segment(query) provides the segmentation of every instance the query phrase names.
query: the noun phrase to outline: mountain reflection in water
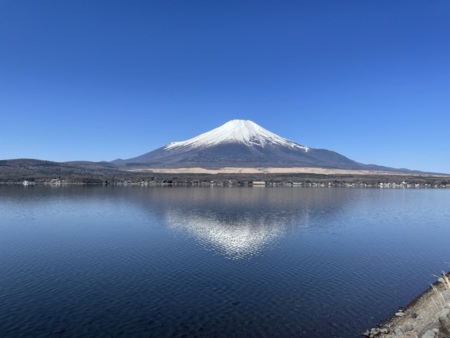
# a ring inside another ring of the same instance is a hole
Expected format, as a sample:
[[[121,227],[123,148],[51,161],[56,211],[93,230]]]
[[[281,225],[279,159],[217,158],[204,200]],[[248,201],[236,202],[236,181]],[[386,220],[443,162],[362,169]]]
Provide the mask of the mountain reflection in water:
[[[219,253],[230,259],[242,259],[257,255],[268,249],[275,244],[277,239],[286,234],[289,228],[293,227],[297,229],[309,227],[310,217],[328,217],[341,210],[340,203],[331,204],[336,208],[327,215],[314,215],[314,210],[318,210],[312,204],[328,204],[328,193],[324,191],[318,195],[314,190],[295,190],[290,193],[285,190],[274,190],[258,189],[224,190],[213,190],[193,189],[189,191],[178,190],[178,194],[164,196],[170,199],[170,203],[166,203],[165,216],[165,223],[172,229],[179,232],[185,232],[197,240],[202,246]]]
[[[211,247],[228,258],[235,259],[239,259],[251,256],[259,253],[266,248],[280,236],[285,232],[286,224],[283,219],[266,214],[258,215],[247,215],[236,217],[211,211],[205,212],[190,212],[186,213],[178,210],[171,210],[167,212],[166,219],[167,224],[173,229],[185,231],[195,238],[201,243],[207,247]]]

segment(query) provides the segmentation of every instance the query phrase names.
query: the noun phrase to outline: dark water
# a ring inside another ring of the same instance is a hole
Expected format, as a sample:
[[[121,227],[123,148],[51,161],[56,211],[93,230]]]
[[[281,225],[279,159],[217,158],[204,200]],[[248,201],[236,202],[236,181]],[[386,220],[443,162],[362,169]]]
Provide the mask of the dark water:
[[[450,190],[391,190],[279,188],[204,188],[0,187],[0,337],[337,337],[351,337],[389,317],[399,307],[406,304],[435,280],[434,274],[450,269]]]

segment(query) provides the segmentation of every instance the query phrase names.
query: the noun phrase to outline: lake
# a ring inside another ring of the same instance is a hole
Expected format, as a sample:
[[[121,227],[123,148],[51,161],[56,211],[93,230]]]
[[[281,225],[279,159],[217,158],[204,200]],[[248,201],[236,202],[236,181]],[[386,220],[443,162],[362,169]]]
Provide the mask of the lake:
[[[353,337],[384,320],[425,290],[442,270],[450,271],[450,190],[424,189],[268,188],[235,188],[154,187],[0,186],[0,337]]]

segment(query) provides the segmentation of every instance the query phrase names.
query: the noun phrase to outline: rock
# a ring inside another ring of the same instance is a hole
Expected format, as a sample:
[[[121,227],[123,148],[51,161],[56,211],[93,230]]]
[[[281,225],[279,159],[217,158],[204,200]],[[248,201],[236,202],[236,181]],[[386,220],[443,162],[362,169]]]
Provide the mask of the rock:
[[[406,325],[402,327],[402,331],[405,332],[413,331],[414,328],[413,325],[409,324],[407,325]]]
[[[382,328],[384,329],[380,329],[380,333],[385,334],[389,333],[389,330],[386,328]]]
[[[424,333],[420,338],[437,338],[438,336],[439,331],[436,329],[431,329],[433,330],[429,330]]]
[[[362,335],[368,336],[366,337],[370,337],[372,338],[378,336],[380,333],[380,329],[378,328],[373,328],[369,331],[367,331]]]
[[[394,331],[395,335],[399,336],[403,335],[403,331],[399,328],[396,328]]]
[[[442,332],[448,335],[450,335],[450,309],[446,308],[445,309],[439,312],[438,314],[438,318],[440,326]]]
[[[404,315],[406,314],[400,311],[398,312],[397,313],[396,311],[395,316],[400,317],[406,316]]]

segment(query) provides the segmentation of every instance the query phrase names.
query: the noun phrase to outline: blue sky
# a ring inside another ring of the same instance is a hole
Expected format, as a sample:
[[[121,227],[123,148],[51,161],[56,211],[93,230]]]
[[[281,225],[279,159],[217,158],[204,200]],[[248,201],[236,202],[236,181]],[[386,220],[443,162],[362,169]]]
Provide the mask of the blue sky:
[[[17,158],[35,158],[59,161],[82,160],[98,161],[134,157],[174,141],[181,141],[216,127],[232,119],[249,119],[282,136],[311,147],[330,149],[361,162],[429,171],[450,173],[450,2],[446,0],[262,1],[79,1],[0,0],[0,114],[2,125],[0,136],[0,159]]]

